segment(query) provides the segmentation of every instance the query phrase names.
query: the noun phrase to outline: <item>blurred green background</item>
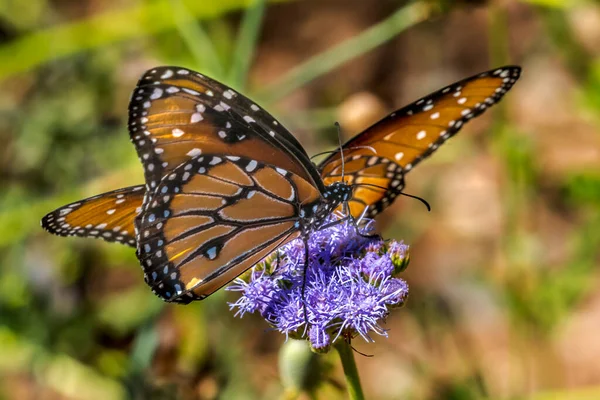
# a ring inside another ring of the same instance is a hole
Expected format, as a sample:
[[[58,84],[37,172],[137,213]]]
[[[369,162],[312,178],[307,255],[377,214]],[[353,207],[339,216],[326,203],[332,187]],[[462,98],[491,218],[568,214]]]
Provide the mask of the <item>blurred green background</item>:
[[[356,340],[354,347],[375,357],[356,356],[366,395],[374,399],[600,399],[600,133],[600,2],[588,0],[400,1],[395,0],[217,1],[167,0],[0,0],[0,399],[118,399],[122,398],[223,399],[293,398],[278,370],[278,353],[284,340],[256,316],[236,320],[226,305],[236,294],[221,291],[203,302],[187,306],[165,305],[147,289],[132,248],[89,239],[53,237],[40,230],[39,219],[48,211],[79,198],[143,181],[142,171],[126,130],[128,96],[142,72],[158,64],[175,64],[201,71],[246,93],[283,121],[312,154],[334,147],[337,140],[333,122],[339,120],[348,138],[394,109],[454,81],[502,64],[521,64],[524,75],[499,106],[479,118],[407,176],[407,192],[427,199],[434,209],[429,214],[417,201],[401,198],[379,219],[383,234],[410,243],[412,263],[404,276],[412,288],[407,307],[393,312],[386,324],[391,336],[372,345]],[[345,398],[341,369],[334,356],[323,356],[324,372],[309,398]]]

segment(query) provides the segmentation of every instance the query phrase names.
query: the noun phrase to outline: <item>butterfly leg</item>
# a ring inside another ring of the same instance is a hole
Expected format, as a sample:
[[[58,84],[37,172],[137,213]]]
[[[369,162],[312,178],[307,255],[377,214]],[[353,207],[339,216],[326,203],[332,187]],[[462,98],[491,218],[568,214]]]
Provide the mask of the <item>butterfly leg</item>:
[[[279,247],[276,251],[276,269],[279,270],[280,266],[280,251]]]
[[[308,315],[305,298],[305,294],[307,277],[309,260],[309,254],[308,237],[304,235],[303,239],[304,247],[304,268],[302,284],[301,292],[301,296],[304,316],[305,324],[305,329],[307,329],[309,323],[308,319]]]
[[[322,230],[330,228],[334,226],[336,226],[349,220],[351,218],[349,215],[337,220],[333,221],[323,225],[318,228],[318,230]]]
[[[370,235],[362,233],[359,226],[360,223],[364,218],[369,208],[365,208],[362,213],[359,217],[355,219],[348,211],[347,215],[351,218],[353,226],[354,226],[358,235],[364,238],[371,239],[379,239],[382,237],[378,234],[370,234]],[[348,207],[348,202],[344,202],[344,208],[347,209]]]
[[[323,225],[318,228],[320,230],[327,229],[345,222],[350,220],[355,228],[359,236],[371,239],[376,238],[380,238],[379,234],[368,235],[361,233],[360,229],[358,225],[362,217],[355,219],[348,213],[346,216],[340,219]]]
[[[362,233],[360,228],[358,224],[358,220],[353,218],[351,218],[352,223],[358,235],[364,238],[369,239],[381,239],[381,237],[378,233],[370,234],[366,234]]]

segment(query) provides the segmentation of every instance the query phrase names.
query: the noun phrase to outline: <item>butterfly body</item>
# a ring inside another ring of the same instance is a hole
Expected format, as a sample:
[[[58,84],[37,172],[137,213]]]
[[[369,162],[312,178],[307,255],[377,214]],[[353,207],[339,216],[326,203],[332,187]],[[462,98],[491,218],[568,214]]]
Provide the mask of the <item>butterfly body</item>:
[[[306,243],[311,233],[322,228],[328,216],[336,210],[346,211],[354,219],[366,214],[373,217],[391,204],[404,188],[406,174],[460,129],[467,122],[498,101],[512,86],[519,76],[521,68],[510,66],[499,68],[459,81],[392,113],[343,145],[341,149],[315,166],[294,136],[266,111],[241,94],[197,72],[184,68],[168,66],[151,69],[142,76],[132,95],[129,108],[129,133],[144,169],[145,185],[119,189],[70,204],[47,214],[42,220],[42,226],[49,232],[63,236],[95,237],[134,246],[148,286],[165,301],[183,303],[203,299],[251,267],[283,244],[301,236]]]

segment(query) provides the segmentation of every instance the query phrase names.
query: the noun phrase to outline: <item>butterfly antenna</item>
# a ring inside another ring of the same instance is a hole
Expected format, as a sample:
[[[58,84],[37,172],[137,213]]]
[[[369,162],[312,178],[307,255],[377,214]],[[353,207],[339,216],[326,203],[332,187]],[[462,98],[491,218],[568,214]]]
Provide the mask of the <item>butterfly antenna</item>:
[[[367,149],[374,153],[375,154],[377,154],[377,151],[371,146],[350,146],[352,147],[347,147],[347,150],[360,149]],[[335,153],[339,151],[339,150],[335,149],[337,150],[331,150],[318,153],[310,157],[312,161],[312,159],[322,155]]]
[[[428,202],[424,199],[415,195],[413,195],[403,192],[399,192],[398,194],[415,199],[416,199],[423,203],[426,207],[428,211],[431,211],[431,208]],[[358,183],[353,185],[354,186],[366,186],[375,187],[383,190],[387,192],[388,188],[381,186],[373,184],[367,183]]]
[[[428,202],[424,199],[420,197],[402,192],[400,192],[400,196],[401,195],[415,199],[421,201],[426,207],[429,213],[431,210],[431,208]]]
[[[342,142],[341,137],[341,128],[340,124],[336,120],[335,125],[337,127],[338,137],[339,149],[340,153],[342,170],[341,181],[345,183],[344,178],[344,174],[345,166],[343,150]]]

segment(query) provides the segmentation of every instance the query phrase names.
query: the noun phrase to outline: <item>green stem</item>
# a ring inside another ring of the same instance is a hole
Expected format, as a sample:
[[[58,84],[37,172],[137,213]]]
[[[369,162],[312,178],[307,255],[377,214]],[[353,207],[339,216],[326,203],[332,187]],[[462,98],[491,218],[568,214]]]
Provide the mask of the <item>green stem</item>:
[[[345,341],[339,341],[335,346],[339,354],[342,363],[347,386],[350,400],[364,400],[364,396],[360,382],[360,380],[353,353],[351,346]]]

